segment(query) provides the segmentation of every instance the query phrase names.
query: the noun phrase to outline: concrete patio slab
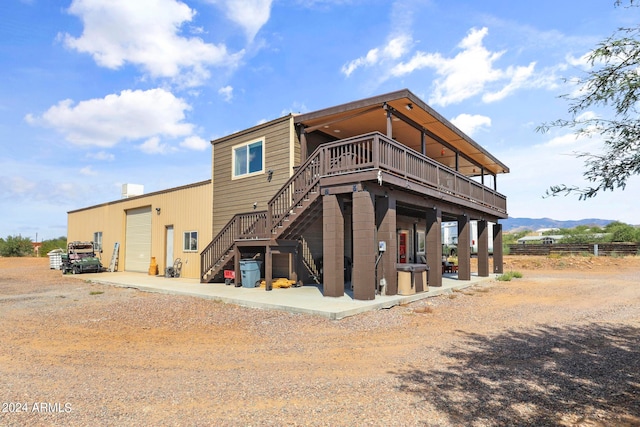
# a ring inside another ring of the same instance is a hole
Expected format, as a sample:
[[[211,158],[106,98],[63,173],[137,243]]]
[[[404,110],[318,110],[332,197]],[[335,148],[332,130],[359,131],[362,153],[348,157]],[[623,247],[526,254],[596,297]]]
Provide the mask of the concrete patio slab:
[[[368,311],[388,308],[447,293],[494,279],[496,274],[485,277],[472,276],[470,281],[457,281],[457,275],[448,274],[443,277],[443,287],[429,287],[428,291],[411,295],[376,295],[375,299],[370,301],[354,300],[348,290],[343,297],[323,297],[321,285],[307,285],[297,288],[277,288],[267,292],[264,288],[252,288],[236,287],[222,283],[200,283],[197,279],[175,278],[166,278],[162,276],[152,276],[142,273],[120,272],[104,272],[69,276],[97,283],[137,289],[142,291],[199,297],[247,307],[263,309],[281,310],[294,313],[302,313],[321,316],[336,320]]]

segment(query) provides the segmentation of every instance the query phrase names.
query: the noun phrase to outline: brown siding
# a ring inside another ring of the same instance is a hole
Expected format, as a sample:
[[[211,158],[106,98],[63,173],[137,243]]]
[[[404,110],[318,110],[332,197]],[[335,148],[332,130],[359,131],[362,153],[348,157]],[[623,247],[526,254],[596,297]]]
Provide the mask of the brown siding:
[[[105,267],[109,265],[115,242],[120,242],[118,271],[125,271],[125,230],[127,210],[148,206],[152,207],[151,256],[155,257],[161,274],[165,271],[166,266],[165,257],[166,249],[165,234],[167,226],[174,225],[174,258],[181,258],[183,263],[182,276],[189,278],[200,278],[200,258],[199,253],[212,239],[210,223],[211,224],[212,185],[210,181],[203,182],[128,199],[120,200],[74,211],[68,212],[68,241],[92,241],[94,232],[103,232],[103,245],[102,262]],[[198,252],[183,252],[183,234],[187,231],[198,231]],[[156,213],[156,208],[160,208],[160,213]]]
[[[213,142],[213,192],[214,196],[213,211],[213,236],[236,214],[253,211],[253,204],[257,203],[257,211],[267,210],[267,203],[271,198],[292,175],[292,161],[291,148],[293,144],[292,138],[293,121],[292,116],[287,116],[237,134]],[[265,145],[265,171],[261,174],[232,180],[232,146],[252,141],[264,137]],[[274,171],[271,183],[267,179],[267,173],[270,169]]]

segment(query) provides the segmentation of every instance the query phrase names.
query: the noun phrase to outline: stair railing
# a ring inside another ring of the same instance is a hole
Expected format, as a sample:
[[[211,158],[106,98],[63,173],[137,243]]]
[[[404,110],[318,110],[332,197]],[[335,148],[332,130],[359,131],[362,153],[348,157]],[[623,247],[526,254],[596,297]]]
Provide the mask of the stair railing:
[[[268,236],[267,227],[267,211],[258,211],[248,213],[236,214],[232,218],[201,253],[200,256],[201,260],[200,264],[201,268],[201,281],[206,281],[207,276],[211,273],[224,255],[232,249],[234,244],[237,239],[244,239],[264,237]]]

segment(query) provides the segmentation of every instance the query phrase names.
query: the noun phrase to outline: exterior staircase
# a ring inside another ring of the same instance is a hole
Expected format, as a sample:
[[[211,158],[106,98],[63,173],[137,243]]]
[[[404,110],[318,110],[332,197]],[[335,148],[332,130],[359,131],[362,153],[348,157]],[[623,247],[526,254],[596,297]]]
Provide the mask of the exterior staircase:
[[[236,241],[256,239],[282,239],[297,240],[304,229],[321,215],[321,201],[319,197],[320,163],[320,154],[322,150],[318,149],[307,160],[281,188],[269,202],[267,211],[262,211],[240,214],[236,214],[201,253],[201,282],[221,281],[223,270],[233,268]]]

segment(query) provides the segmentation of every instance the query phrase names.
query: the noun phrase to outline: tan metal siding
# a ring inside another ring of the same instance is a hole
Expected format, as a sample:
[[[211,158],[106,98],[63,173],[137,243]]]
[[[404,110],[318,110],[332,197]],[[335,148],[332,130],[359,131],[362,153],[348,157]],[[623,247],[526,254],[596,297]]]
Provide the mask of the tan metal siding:
[[[188,278],[199,278],[200,270],[200,260],[199,253],[212,239],[211,229],[212,219],[212,183],[208,181],[123,200],[119,200],[101,205],[74,211],[68,213],[68,240],[92,240],[94,232],[103,231],[103,247],[102,262],[105,267],[109,265],[115,242],[121,243],[118,271],[129,270],[126,264],[125,230],[126,226],[126,211],[143,207],[151,207],[151,256],[155,257],[159,268],[159,273],[163,274],[166,268],[166,227],[170,225],[174,226],[174,258],[181,258],[183,263],[182,276]],[[198,231],[198,252],[183,252],[183,236],[185,231]],[[148,260],[144,271],[147,272],[150,260]],[[159,214],[155,208],[160,208]]]
[[[266,210],[268,201],[292,175],[291,158],[290,152],[293,122],[291,116],[274,121],[270,125],[258,127],[252,131],[242,133],[234,137],[224,139],[214,143],[213,152],[213,232],[214,236],[236,213],[252,212],[256,202],[256,210]],[[265,171],[261,174],[242,178],[232,179],[232,147],[259,138],[264,138]],[[268,181],[267,170],[273,170],[272,181]]]

